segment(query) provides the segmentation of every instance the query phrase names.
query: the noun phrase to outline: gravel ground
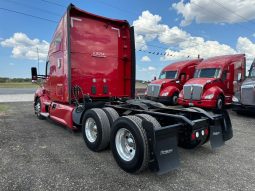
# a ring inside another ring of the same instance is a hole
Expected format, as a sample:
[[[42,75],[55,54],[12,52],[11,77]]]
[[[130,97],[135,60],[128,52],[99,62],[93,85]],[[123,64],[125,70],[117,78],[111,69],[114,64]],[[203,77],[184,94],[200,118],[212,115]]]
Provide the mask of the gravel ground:
[[[148,171],[146,171],[138,175],[127,174],[118,167],[113,158],[109,149],[99,153],[92,153],[85,145],[80,132],[74,133],[62,126],[56,124],[49,120],[38,120],[33,114],[31,102],[21,102],[17,103],[5,103],[5,109],[8,105],[8,111],[0,114],[0,190],[37,190],[133,190],[221,190],[255,190],[255,117],[239,116],[230,111],[234,132],[234,138],[229,141],[222,147],[213,152],[207,144],[193,151],[180,149],[181,167],[178,169],[162,176],[158,176]]]

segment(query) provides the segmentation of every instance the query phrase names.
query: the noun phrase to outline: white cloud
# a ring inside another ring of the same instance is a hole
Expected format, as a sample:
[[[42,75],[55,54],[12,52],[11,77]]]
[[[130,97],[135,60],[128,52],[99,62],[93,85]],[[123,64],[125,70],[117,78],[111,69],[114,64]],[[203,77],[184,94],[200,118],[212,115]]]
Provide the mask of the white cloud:
[[[151,41],[157,38],[162,43],[170,45],[174,45],[185,40],[185,39],[189,37],[188,33],[175,26],[171,28],[167,25],[163,24],[159,24],[162,18],[158,15],[154,15],[147,10],[143,11],[141,16],[139,16],[139,18],[133,22],[133,25],[135,29],[136,37],[137,44],[140,44],[140,41],[142,41],[144,45],[146,42]]]
[[[163,30],[159,36],[158,34],[158,40],[162,43],[169,45],[175,45],[186,40],[186,39],[190,37],[190,35],[186,32],[182,30],[176,26],[170,28],[166,25],[164,25],[164,32]]]
[[[148,69],[150,71],[155,71],[157,69],[155,67],[149,66]]]
[[[206,58],[221,55],[241,53],[246,53],[249,60],[251,55],[255,55],[254,51],[255,49],[253,46],[254,45],[248,38],[240,37],[237,41],[237,45],[236,49],[226,44],[223,44],[217,41],[211,40],[206,40],[202,37],[192,35],[176,26],[172,27],[161,23],[161,17],[158,15],[154,15],[147,11],[143,11],[141,16],[136,20],[133,23],[136,29],[136,35],[141,36],[145,43],[152,40],[157,40],[161,43],[172,47],[166,50],[166,55],[160,58],[161,61],[176,60],[191,58],[197,58],[199,54],[201,58]],[[148,68],[143,68],[143,71],[148,71]]]
[[[135,46],[137,50],[147,50],[148,48],[146,44],[146,41],[145,41],[143,36],[141,35],[139,35],[135,33]]]
[[[255,57],[255,43],[252,42],[252,41],[245,37],[239,37],[237,41],[237,43],[236,47],[237,51],[241,53],[245,53],[246,54],[247,64],[247,70],[249,69],[251,64]]]
[[[141,62],[151,62],[151,60],[148,56],[144,56],[141,58]]]
[[[244,22],[255,19],[254,10],[255,12],[255,1],[247,0],[194,0],[190,0],[186,3],[182,0],[177,3],[173,3],[172,6],[177,12],[177,13],[182,15],[183,19],[181,22],[181,26],[186,26],[192,23],[193,20],[198,23],[235,23]]]
[[[1,46],[4,47],[12,48],[12,57],[16,58],[20,58],[32,60],[37,60],[38,55],[37,54],[37,47],[39,51],[39,57],[41,60],[45,60],[47,57],[48,50],[49,48],[49,44],[48,42],[44,40],[40,41],[40,40],[36,38],[34,39],[30,39],[26,34],[22,33],[13,33],[15,34],[11,37],[0,42]]]
[[[180,50],[174,51],[170,49],[166,50],[167,54],[163,57],[161,57],[161,61],[174,60],[186,59],[187,57],[192,58],[197,58],[199,54],[200,58],[206,58],[216,56],[229,54],[233,54],[238,53],[234,49],[227,45],[223,44],[221,44],[217,41],[205,41],[203,38],[199,37],[191,37],[190,39],[180,44],[179,49],[180,47]]]
[[[143,68],[138,71],[142,72],[152,72],[156,71],[156,68],[152,66],[148,66],[147,68]]]

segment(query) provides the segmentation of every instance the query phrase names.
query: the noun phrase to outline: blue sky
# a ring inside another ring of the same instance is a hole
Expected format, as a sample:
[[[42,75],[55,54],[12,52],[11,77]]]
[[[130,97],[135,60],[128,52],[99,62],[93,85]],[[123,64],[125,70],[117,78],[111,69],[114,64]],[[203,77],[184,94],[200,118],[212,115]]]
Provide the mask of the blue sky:
[[[80,8],[90,12],[108,17],[128,20],[131,24],[135,26],[136,34],[137,79],[149,80],[158,75],[161,69],[170,63],[180,60],[195,58],[198,54],[204,58],[224,54],[246,53],[248,62],[252,60],[255,55],[255,1],[245,0],[191,0],[181,1],[125,0],[82,0],[76,0],[71,2]],[[31,66],[37,66],[37,58],[36,47],[38,47],[41,61],[40,66],[40,72],[43,73],[44,69],[44,60],[47,54],[48,43],[50,42],[57,23],[43,20],[11,12],[3,9],[20,12],[47,19],[54,21],[59,21],[70,1],[50,0],[0,0],[0,77],[30,77],[30,70]]]

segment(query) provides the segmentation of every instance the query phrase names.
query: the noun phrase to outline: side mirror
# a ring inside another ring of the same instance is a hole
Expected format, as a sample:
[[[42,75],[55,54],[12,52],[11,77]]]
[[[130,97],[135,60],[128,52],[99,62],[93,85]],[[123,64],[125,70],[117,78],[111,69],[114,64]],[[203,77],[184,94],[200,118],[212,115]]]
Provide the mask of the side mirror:
[[[31,70],[32,81],[36,81],[38,77],[37,72],[37,68],[36,67],[32,67]]]
[[[242,77],[242,74],[240,73],[238,73],[238,81],[241,81]]]
[[[181,79],[180,79],[182,83],[185,81],[185,75],[181,75]]]

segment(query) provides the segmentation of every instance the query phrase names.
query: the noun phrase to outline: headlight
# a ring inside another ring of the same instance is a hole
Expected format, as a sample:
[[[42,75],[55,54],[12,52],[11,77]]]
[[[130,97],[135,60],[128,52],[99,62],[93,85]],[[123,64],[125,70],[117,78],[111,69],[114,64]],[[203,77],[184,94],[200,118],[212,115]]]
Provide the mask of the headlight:
[[[161,96],[168,96],[169,93],[167,92],[163,93],[162,92]]]
[[[233,102],[239,102],[239,99],[237,97],[233,96],[232,99]]]
[[[206,96],[205,95],[205,99],[212,99],[214,96],[214,94],[210,94]]]

